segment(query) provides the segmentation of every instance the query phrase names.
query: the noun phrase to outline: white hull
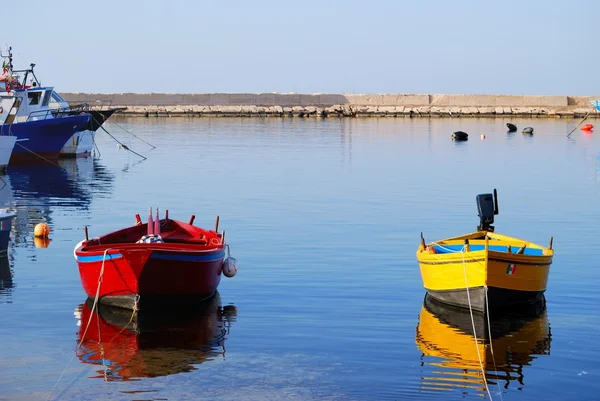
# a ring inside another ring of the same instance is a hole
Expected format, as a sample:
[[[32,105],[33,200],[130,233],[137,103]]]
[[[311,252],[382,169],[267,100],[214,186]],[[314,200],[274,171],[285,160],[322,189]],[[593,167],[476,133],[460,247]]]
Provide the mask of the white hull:
[[[62,149],[60,155],[66,157],[85,157],[90,156],[94,148],[94,140],[95,132],[90,130],[76,132],[69,140]]]
[[[8,135],[0,135],[0,170],[5,170],[8,164],[16,142],[16,136]]]

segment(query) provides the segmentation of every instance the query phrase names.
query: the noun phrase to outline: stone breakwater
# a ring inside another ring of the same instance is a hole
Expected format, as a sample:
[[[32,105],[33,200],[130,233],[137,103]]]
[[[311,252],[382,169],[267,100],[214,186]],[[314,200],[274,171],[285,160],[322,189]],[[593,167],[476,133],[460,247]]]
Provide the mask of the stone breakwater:
[[[290,94],[268,93],[253,94],[235,93],[183,94],[152,93],[146,94],[122,93],[116,94],[63,93],[62,96],[70,103],[85,103],[115,107],[127,107],[121,114],[144,116],[208,116],[239,117],[266,116],[289,117],[490,117],[508,116],[561,118],[559,117],[583,117],[589,113],[589,117],[600,117],[600,113],[595,110],[589,101],[598,98],[594,96],[580,96],[488,95],[368,94]]]

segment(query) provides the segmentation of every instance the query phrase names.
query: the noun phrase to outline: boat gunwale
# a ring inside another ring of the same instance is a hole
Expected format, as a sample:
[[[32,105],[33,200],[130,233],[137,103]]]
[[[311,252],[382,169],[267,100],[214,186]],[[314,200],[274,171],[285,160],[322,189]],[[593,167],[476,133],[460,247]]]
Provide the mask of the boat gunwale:
[[[104,254],[105,251],[108,250],[107,255],[115,254],[130,250],[147,250],[152,252],[181,253],[191,254],[194,253],[200,253],[207,254],[213,252],[223,252],[226,244],[209,245],[205,244],[157,242],[159,243],[119,243],[94,245],[88,246],[84,243],[75,250],[76,255],[81,256],[95,256]],[[201,247],[205,249],[198,249]]]

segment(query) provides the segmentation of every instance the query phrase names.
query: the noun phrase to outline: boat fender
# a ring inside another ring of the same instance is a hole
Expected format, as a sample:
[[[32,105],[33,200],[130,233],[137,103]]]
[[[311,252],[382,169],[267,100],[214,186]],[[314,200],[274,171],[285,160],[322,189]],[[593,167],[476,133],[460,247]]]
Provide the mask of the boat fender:
[[[224,275],[229,278],[233,277],[236,275],[238,268],[236,259],[232,257],[227,257],[223,262],[222,270]]]
[[[0,106],[0,113],[1,115],[4,111],[2,106]]]
[[[210,245],[213,246],[220,245],[220,242],[218,238],[211,238],[210,241]]]

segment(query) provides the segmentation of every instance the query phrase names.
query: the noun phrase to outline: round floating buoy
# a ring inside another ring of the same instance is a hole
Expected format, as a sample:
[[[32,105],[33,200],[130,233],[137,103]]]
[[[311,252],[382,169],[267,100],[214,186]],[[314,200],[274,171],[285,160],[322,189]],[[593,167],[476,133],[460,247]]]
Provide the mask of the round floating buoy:
[[[36,248],[46,248],[49,246],[50,240],[48,237],[34,237],[34,244]]]
[[[45,238],[49,237],[50,231],[49,226],[45,223],[39,223],[35,226],[34,231],[34,237]]]
[[[508,129],[508,132],[516,132],[517,130],[517,126],[511,123],[507,123],[506,125]]]
[[[468,134],[462,131],[456,131],[451,136],[453,140],[458,141],[467,141],[468,139]]]
[[[582,126],[581,130],[584,131],[592,131],[594,127],[593,124],[584,124],[586,125]]]
[[[236,259],[232,257],[227,257],[223,262],[223,273],[226,277],[230,278],[235,276],[237,272],[238,268]]]
[[[531,127],[527,127],[522,130],[522,133],[527,134],[533,134],[534,130],[535,129]]]
[[[481,134],[481,138],[482,140],[486,138],[485,134]]]

